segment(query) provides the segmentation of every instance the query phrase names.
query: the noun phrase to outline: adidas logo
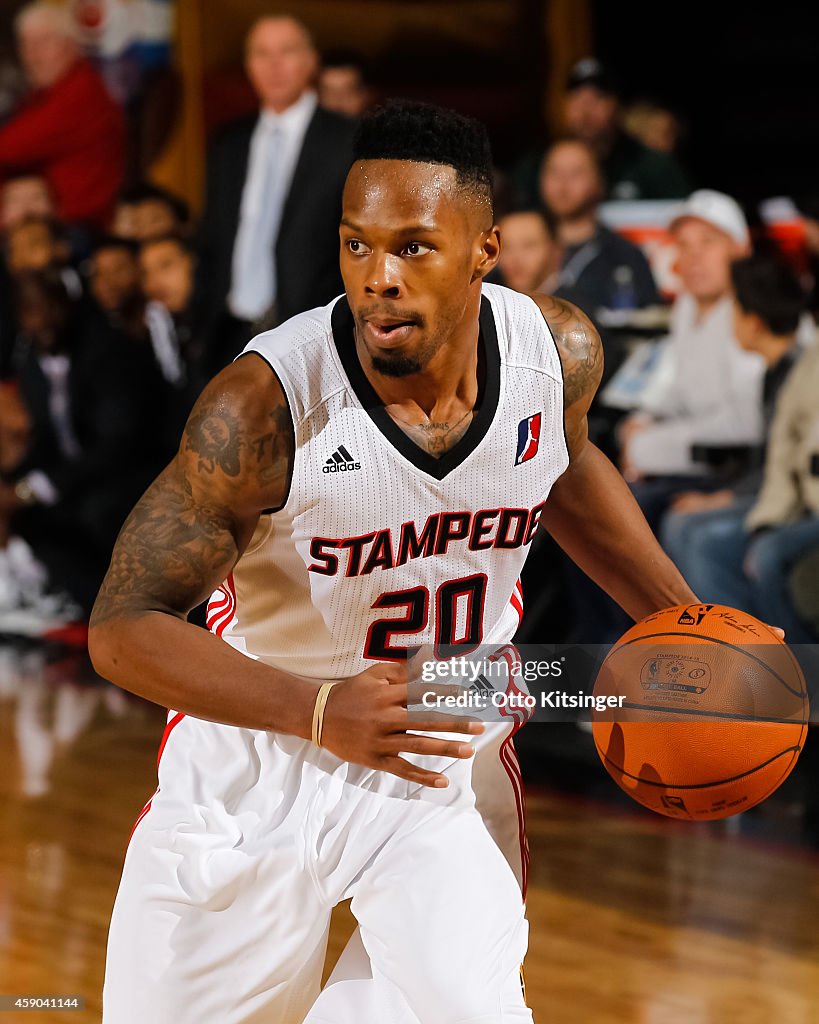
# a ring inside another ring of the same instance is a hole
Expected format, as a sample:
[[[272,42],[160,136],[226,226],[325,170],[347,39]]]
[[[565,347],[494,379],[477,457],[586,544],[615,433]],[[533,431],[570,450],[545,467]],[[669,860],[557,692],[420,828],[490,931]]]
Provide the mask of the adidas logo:
[[[332,473],[353,471],[361,468],[360,462],[354,460],[344,445],[339,445],[335,452],[326,461],[321,470],[325,473]]]

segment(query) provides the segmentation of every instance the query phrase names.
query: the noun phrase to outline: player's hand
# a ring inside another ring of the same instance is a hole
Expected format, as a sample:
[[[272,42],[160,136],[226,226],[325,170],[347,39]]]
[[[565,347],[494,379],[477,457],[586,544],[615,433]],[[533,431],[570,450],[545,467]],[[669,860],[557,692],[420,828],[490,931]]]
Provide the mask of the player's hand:
[[[481,722],[431,713],[417,714],[411,719],[407,711],[408,689],[408,668],[404,663],[379,663],[334,686],[329,695],[324,718],[322,745],[343,760],[390,773],[408,781],[435,788],[445,788],[450,783],[445,775],[419,767],[399,755],[405,753],[461,759],[472,757],[474,750],[469,742],[419,735],[413,732],[445,732],[475,736],[484,731]],[[437,685],[426,686],[427,690],[459,689]]]

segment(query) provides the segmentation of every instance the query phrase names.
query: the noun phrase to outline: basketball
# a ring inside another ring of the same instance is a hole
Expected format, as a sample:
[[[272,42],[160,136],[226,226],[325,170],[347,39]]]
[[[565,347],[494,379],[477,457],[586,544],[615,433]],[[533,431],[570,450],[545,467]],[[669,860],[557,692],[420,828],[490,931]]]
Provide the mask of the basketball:
[[[724,818],[751,808],[768,797],[790,774],[804,745],[808,718],[808,697],[802,671],[788,647],[767,625],[738,609],[707,604],[671,607],[646,617],[625,633],[606,656],[595,683],[595,695],[621,698],[621,705],[593,716],[595,748],[611,777],[629,796],[653,811],[679,819],[700,820]]]

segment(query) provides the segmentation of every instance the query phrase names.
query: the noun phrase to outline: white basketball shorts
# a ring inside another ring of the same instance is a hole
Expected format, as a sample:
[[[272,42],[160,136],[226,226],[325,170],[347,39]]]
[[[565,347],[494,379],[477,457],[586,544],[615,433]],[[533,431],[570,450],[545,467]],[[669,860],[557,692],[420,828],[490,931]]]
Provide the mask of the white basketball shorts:
[[[159,787],[139,817],[128,848],[110,928],[103,1003],[103,1024],[302,1024],[317,999],[332,906],[349,897],[360,928],[360,940],[384,1006],[397,1006],[413,1024],[508,1024],[531,1020],[517,985],[511,986],[526,951],[527,931],[520,887],[525,869],[520,782],[514,771],[509,724],[493,723],[477,741],[476,759],[432,765],[451,777],[448,790],[431,790],[339,761],[334,755],[296,738],[211,723],[171,712],[160,752]],[[496,835],[494,840],[474,802],[473,773]],[[382,1014],[377,1024],[394,1024]]]

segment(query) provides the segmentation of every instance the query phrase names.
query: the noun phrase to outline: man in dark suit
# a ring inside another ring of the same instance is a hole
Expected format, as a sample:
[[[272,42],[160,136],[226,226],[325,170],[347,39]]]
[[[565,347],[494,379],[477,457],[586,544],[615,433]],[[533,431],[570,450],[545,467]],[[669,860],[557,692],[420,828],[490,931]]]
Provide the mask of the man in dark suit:
[[[350,165],[354,121],[320,108],[312,86],[320,60],[307,28],[291,16],[270,16],[259,19],[248,33],[245,67],[262,106],[259,115],[232,123],[216,142],[210,154],[200,270],[202,291],[214,330],[214,370],[232,357],[255,331],[273,326],[297,313],[329,301],[343,290],[338,268],[338,232],[343,184]]]

